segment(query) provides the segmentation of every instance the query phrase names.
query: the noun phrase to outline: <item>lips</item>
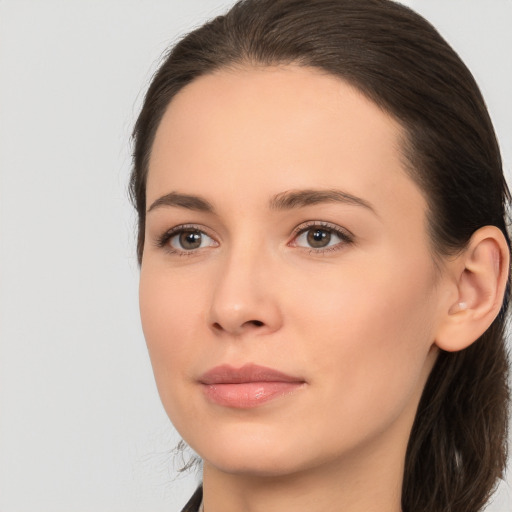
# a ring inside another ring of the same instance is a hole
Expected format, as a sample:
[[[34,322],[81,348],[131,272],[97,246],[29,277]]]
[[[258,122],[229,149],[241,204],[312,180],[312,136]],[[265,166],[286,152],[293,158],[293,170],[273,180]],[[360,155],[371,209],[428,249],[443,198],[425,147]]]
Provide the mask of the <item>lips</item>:
[[[277,398],[288,395],[304,386],[305,382],[303,378],[288,375],[282,372],[269,368],[252,364],[247,364],[238,369],[227,365],[218,366],[208,371],[200,377],[199,381],[208,400],[218,405],[228,407],[246,409],[256,407]]]

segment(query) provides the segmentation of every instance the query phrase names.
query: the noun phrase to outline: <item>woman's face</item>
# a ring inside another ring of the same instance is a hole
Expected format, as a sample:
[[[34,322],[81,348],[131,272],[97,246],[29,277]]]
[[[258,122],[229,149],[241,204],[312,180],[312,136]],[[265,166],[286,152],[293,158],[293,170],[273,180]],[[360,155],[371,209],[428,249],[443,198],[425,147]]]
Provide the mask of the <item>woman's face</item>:
[[[400,151],[401,128],[394,120],[342,80],[308,68],[288,66],[220,71],[195,80],[173,99],[158,129],[151,156],[147,186],[147,221],[140,287],[142,322],[161,399],[172,422],[187,442],[204,458],[206,464],[221,470],[273,476],[363,458],[389,461],[393,454],[403,456],[418,401],[436,356],[434,342],[441,315],[443,276],[433,264],[426,227],[426,203],[419,189],[407,175]]]

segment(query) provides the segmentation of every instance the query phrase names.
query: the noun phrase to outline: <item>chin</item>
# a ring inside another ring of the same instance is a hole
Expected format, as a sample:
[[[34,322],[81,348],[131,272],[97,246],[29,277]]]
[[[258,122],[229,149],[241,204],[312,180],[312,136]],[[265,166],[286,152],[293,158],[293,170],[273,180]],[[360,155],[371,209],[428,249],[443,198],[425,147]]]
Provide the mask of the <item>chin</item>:
[[[223,436],[215,436],[193,447],[202,458],[205,463],[205,467],[211,466],[224,473],[249,477],[266,478],[284,478],[290,476],[315,472],[322,467],[328,468],[338,464],[343,457],[344,451],[349,457],[352,450],[349,446],[339,446],[335,450],[331,444],[324,446],[318,446],[318,437],[309,435],[306,430],[299,432],[281,431],[277,433],[260,427],[256,432],[250,432],[247,428],[245,434],[240,433]]]
[[[269,478],[283,477],[300,472],[306,466],[298,461],[289,458],[289,456],[281,456],[269,452],[261,453],[256,453],[252,450],[242,454],[233,452],[220,454],[207,454],[207,457],[203,459],[206,465],[210,465],[227,474],[243,475],[248,477]]]
[[[187,443],[201,456],[206,466],[210,465],[225,473],[234,474],[243,474],[248,476],[269,477],[284,476],[302,470],[307,464],[305,460],[300,460],[304,454],[300,448],[302,441],[291,439],[284,434],[269,431],[260,426],[252,429],[243,424],[234,429],[217,429],[215,433],[206,437],[186,439]]]

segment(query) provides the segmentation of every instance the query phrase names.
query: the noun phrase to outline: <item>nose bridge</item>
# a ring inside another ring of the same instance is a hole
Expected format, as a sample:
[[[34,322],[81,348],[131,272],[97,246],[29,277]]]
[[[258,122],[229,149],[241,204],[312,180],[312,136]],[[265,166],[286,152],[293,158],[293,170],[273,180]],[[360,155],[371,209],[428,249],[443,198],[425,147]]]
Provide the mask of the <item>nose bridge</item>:
[[[279,327],[281,318],[278,301],[271,276],[272,256],[263,243],[258,242],[255,238],[247,236],[228,246],[222,256],[211,301],[209,324],[218,332],[227,332],[237,335],[256,329],[262,332],[273,331]]]

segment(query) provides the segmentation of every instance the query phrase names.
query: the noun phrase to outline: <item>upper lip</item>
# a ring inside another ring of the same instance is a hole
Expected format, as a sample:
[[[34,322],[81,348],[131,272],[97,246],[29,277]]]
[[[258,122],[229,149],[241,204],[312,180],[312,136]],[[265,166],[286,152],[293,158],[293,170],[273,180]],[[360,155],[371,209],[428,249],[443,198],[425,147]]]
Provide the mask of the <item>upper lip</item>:
[[[270,368],[250,363],[238,368],[233,367],[229,365],[222,365],[214,367],[206,372],[199,378],[199,382],[206,385],[221,384],[237,384],[253,382],[295,382],[300,383],[305,381],[302,378],[288,375],[280,371]]]

